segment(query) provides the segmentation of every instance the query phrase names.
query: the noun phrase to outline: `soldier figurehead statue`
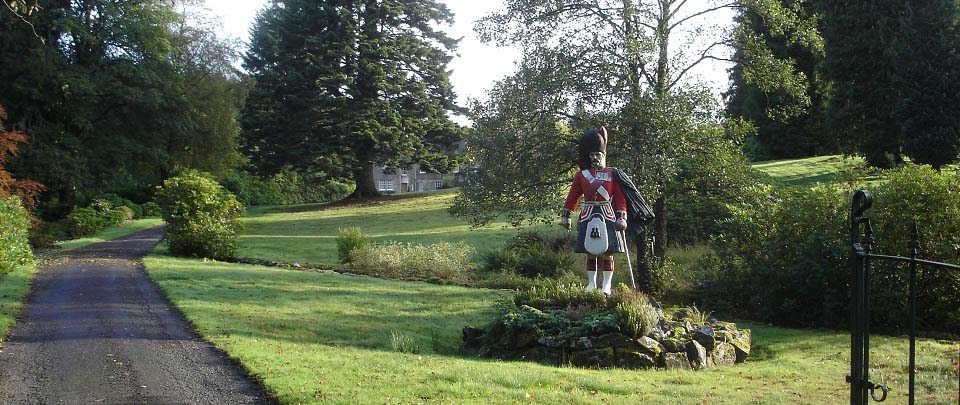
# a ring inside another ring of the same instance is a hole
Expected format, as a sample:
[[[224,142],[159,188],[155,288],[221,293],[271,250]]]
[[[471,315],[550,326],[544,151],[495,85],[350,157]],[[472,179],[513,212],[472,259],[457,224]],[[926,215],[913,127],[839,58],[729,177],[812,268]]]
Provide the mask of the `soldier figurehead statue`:
[[[604,294],[611,295],[614,266],[613,253],[624,252],[626,247],[626,240],[623,232],[627,227],[627,203],[621,190],[621,182],[617,180],[616,169],[606,167],[606,151],[608,135],[605,127],[587,129],[580,138],[578,153],[578,164],[581,170],[575,174],[562,211],[561,225],[570,229],[570,214],[577,209],[582,196],[583,202],[580,213],[576,220],[577,238],[576,253],[587,253],[586,266],[588,280],[587,291],[597,288],[596,276],[599,270],[603,275],[601,289]]]
[[[580,138],[578,150],[578,164],[582,170],[587,169],[602,169],[606,167],[606,149],[608,136],[605,127],[593,128],[586,131]]]

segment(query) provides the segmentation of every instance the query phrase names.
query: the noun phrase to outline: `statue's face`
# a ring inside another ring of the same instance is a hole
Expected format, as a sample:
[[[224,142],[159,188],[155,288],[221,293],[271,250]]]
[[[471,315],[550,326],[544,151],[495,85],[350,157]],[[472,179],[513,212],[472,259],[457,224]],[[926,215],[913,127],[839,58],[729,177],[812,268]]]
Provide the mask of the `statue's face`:
[[[605,167],[605,154],[602,152],[590,152],[589,157],[591,162],[591,166],[595,169],[601,169]]]

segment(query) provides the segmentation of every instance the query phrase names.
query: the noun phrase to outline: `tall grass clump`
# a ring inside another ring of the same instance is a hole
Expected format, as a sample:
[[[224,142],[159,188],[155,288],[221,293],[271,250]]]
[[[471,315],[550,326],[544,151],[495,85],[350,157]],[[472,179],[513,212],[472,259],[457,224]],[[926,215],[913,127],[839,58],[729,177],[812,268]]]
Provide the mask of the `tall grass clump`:
[[[383,244],[368,244],[350,252],[350,269],[356,273],[392,279],[430,282],[444,284],[466,284],[476,266],[469,261],[474,253],[473,248],[463,242],[457,243],[442,242],[429,245],[390,242]]]
[[[167,180],[157,189],[156,200],[168,225],[165,232],[165,239],[169,245],[170,251],[173,255],[222,259],[229,259],[236,255],[237,243],[237,236],[240,226],[239,218],[243,212],[243,208],[233,194],[224,189],[208,174],[192,170],[188,170]]]
[[[30,220],[27,211],[20,203],[19,197],[0,197],[0,274],[9,273],[19,266],[29,262],[32,258],[32,252],[29,241]]]
[[[483,270],[487,273],[504,273],[515,274],[528,278],[545,278],[558,279],[564,275],[575,271],[575,256],[572,251],[572,240],[568,233],[552,233],[533,231],[525,231],[520,233],[501,248],[483,254],[481,260]]]
[[[407,333],[394,330],[390,332],[390,342],[393,350],[400,353],[404,353],[417,354],[421,352],[421,348],[414,338]]]
[[[369,239],[363,235],[361,229],[358,227],[339,228],[336,242],[338,257],[341,263],[348,264],[351,262],[351,253],[368,245],[369,243]]]

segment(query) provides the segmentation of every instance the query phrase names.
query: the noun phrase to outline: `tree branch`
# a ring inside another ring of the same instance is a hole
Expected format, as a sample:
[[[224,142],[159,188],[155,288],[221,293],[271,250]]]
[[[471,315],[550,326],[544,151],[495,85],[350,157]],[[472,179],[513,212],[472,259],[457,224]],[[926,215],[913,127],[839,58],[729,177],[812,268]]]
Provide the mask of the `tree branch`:
[[[23,22],[30,26],[31,30],[36,38],[40,40],[41,44],[45,44],[45,39],[40,36],[37,32],[35,26],[25,18],[25,16],[19,13],[14,9],[12,8],[11,4],[6,1],[3,1],[4,6],[12,13],[16,16]]]
[[[703,10],[685,17],[677,22],[670,25],[668,30],[672,30],[677,27],[689,20],[721,9],[728,8],[736,8],[738,7],[737,3],[729,3]]]
[[[688,0],[682,0],[679,5],[677,5],[675,9],[670,13],[668,17],[669,19],[673,19],[679,10],[684,7]]]
[[[670,89],[674,87],[683,77],[688,71],[702,62],[709,59],[714,60],[727,61],[734,62],[731,59],[718,57],[717,56],[709,55],[710,50],[716,46],[729,45],[731,41],[728,40],[724,41],[717,41],[705,48],[698,59],[687,66],[671,81],[667,87]]]

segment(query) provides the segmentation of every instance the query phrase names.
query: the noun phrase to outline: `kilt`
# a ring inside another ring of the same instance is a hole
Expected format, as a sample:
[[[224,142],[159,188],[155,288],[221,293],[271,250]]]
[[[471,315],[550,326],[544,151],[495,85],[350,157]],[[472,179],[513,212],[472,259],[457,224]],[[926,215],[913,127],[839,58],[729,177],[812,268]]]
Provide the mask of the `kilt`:
[[[607,202],[596,203],[594,202],[588,202],[583,205],[580,213],[577,230],[577,242],[575,248],[575,253],[588,253],[585,247],[585,243],[588,222],[595,217],[601,218],[606,226],[608,238],[608,247],[605,253],[621,253],[625,252],[626,242],[623,237],[623,233],[616,230],[616,218],[611,205]]]

